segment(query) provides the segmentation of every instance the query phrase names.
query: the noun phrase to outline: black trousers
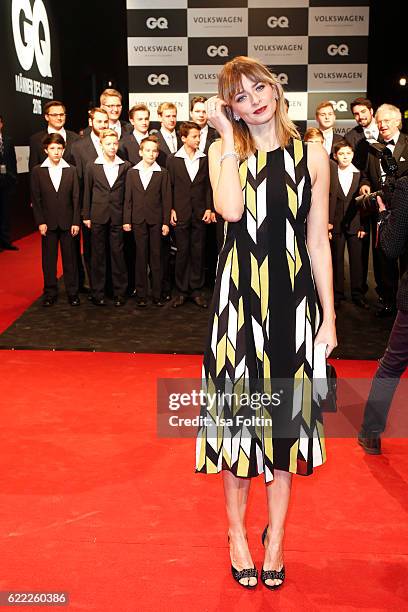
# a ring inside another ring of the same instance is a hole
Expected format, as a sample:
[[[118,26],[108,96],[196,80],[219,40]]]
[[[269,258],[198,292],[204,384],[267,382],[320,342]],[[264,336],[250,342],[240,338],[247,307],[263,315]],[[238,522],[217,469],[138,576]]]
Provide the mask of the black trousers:
[[[53,230],[48,229],[46,235],[42,237],[42,265],[44,280],[44,295],[48,297],[56,297],[58,292],[57,281],[57,270],[58,244],[60,244],[62,260],[63,276],[66,292],[69,297],[75,297],[78,293],[78,270],[75,246],[75,240],[71,235],[70,230],[63,230],[59,228]]]
[[[175,281],[177,292],[182,295],[191,295],[193,298],[199,294],[204,285],[205,275],[204,271],[206,224],[201,220],[193,216],[188,222],[178,222],[175,228],[175,233],[177,252],[175,266]]]
[[[125,264],[123,249],[123,226],[113,225],[109,222],[105,224],[100,224],[92,222],[91,229],[91,277],[92,293],[95,298],[100,299],[104,297],[106,281],[107,255],[106,241],[109,239],[111,269],[113,290],[115,296],[125,296],[127,288],[127,272]]]
[[[398,385],[401,376],[404,372],[408,365],[408,312],[399,310],[396,317],[385,353],[379,363],[379,366],[373,380],[368,400],[365,409],[362,427],[362,431],[370,437],[378,436],[385,430],[387,418],[394,394]]]
[[[333,269],[333,279],[335,299],[340,299],[344,297],[344,255],[346,243],[348,251],[350,268],[350,277],[351,293],[352,299],[358,299],[362,297],[363,291],[363,287],[362,240],[358,238],[356,234],[334,233],[332,236],[331,245]]]
[[[161,263],[162,285],[162,291],[163,295],[171,295],[172,287],[171,260],[171,239],[170,235],[173,231],[173,227],[170,227],[170,233],[166,236],[162,236],[161,241]]]
[[[151,274],[152,286],[152,295],[153,299],[160,299],[162,283],[161,266],[161,250],[162,224],[149,224],[145,222],[143,223],[134,225],[133,228],[136,250],[135,286],[137,298],[147,298],[148,280],[147,269],[149,264]]]

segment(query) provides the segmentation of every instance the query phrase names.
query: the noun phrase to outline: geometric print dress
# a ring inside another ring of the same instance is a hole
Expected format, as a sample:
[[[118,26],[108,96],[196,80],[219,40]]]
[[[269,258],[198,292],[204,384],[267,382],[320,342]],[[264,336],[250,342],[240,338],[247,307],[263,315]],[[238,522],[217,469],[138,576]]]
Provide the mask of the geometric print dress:
[[[239,170],[244,199],[244,212],[240,221],[227,224],[224,244],[219,256],[215,287],[211,307],[208,339],[203,361],[200,423],[196,447],[196,471],[202,473],[217,473],[225,469],[240,477],[250,477],[263,474],[266,484],[274,478],[274,468],[307,476],[326,459],[321,412],[313,378],[314,356],[314,341],[320,322],[319,310],[306,241],[306,221],[311,201],[311,185],[307,165],[307,148],[300,140],[292,140],[286,148],[267,152],[257,151],[241,163]]]

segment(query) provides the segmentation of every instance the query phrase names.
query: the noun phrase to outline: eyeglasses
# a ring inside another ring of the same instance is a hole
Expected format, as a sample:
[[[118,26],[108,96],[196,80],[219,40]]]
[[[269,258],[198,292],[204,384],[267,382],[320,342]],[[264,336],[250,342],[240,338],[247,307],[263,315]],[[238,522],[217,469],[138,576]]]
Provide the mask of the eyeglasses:
[[[47,116],[52,117],[65,117],[66,115],[66,113],[48,113]]]
[[[117,108],[116,109],[122,108],[122,104],[109,104],[111,105],[106,104],[103,106],[109,109]]]

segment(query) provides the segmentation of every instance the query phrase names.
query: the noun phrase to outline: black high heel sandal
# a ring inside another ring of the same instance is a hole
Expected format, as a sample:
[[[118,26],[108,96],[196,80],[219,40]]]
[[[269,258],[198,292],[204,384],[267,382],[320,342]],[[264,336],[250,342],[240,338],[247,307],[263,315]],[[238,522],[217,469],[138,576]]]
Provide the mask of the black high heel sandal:
[[[241,587],[248,589],[252,589],[256,588],[258,581],[258,572],[255,567],[251,568],[246,568],[242,570],[237,570],[231,563],[231,572],[234,579]],[[253,585],[248,584],[244,584],[239,581],[245,578],[256,578],[257,582]],[[230,542],[230,538],[228,535],[228,543]]]
[[[286,567],[282,566],[281,570],[265,570],[262,566],[261,575],[261,580],[266,588],[271,590],[275,590],[282,586],[285,579],[285,568]],[[263,547],[267,535],[268,525],[267,525],[264,530],[262,534],[262,543]],[[279,580],[283,581],[279,584],[272,585],[266,584],[266,580]]]

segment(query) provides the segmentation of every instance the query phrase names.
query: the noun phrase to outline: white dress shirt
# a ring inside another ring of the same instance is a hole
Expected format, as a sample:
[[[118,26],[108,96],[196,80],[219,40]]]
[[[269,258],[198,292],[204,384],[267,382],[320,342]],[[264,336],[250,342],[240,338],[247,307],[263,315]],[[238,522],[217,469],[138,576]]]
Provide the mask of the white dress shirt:
[[[66,143],[67,142],[67,138],[66,131],[64,127],[59,130],[57,130],[49,126],[48,126],[47,130],[48,134],[56,133],[61,135]]]
[[[122,130],[120,120],[118,120],[114,123],[109,123],[109,129],[111,129],[115,130],[118,136],[118,140],[119,139],[121,138]]]
[[[200,142],[199,147],[200,151],[204,152],[208,134],[208,125],[206,124],[200,131]]]
[[[140,147],[140,145],[143,139],[149,136],[149,133],[147,132],[144,134],[136,130],[134,130],[132,134]]]
[[[170,132],[166,129],[162,127],[160,131],[164,138],[171,152],[174,153],[177,151],[177,138],[176,131]]]
[[[116,155],[113,162],[108,162],[103,156],[99,156],[94,163],[102,165],[105,175],[110,186],[112,188],[118,176],[119,170],[119,166],[125,162]]]
[[[100,140],[98,136],[92,130],[90,134],[91,138],[92,141],[96,149],[98,157],[102,157],[103,155]]]
[[[330,155],[332,150],[333,138],[333,128],[328,128],[327,130],[323,130],[322,133],[323,133],[324,141],[323,145],[330,157]]]
[[[207,156],[203,152],[198,149],[195,153],[192,159],[188,155],[184,146],[182,146],[175,155],[175,157],[179,157],[184,159],[187,171],[189,175],[192,182],[193,182],[196,175],[199,169],[199,158]]]
[[[341,187],[345,196],[347,196],[350,190],[352,184],[353,178],[353,174],[360,172],[353,164],[351,164],[344,169],[338,168],[338,176]]]
[[[146,190],[149,184],[153,174],[153,172],[161,172],[161,168],[157,162],[155,162],[150,166],[146,167],[143,161],[141,161],[132,168],[139,171],[140,178],[143,186],[144,190]]]
[[[63,168],[69,167],[69,165],[62,157],[57,165],[53,164],[49,158],[47,157],[41,165],[41,167],[45,167],[48,168],[50,178],[54,187],[55,191],[58,192],[60,185],[62,177],[62,172]]]

